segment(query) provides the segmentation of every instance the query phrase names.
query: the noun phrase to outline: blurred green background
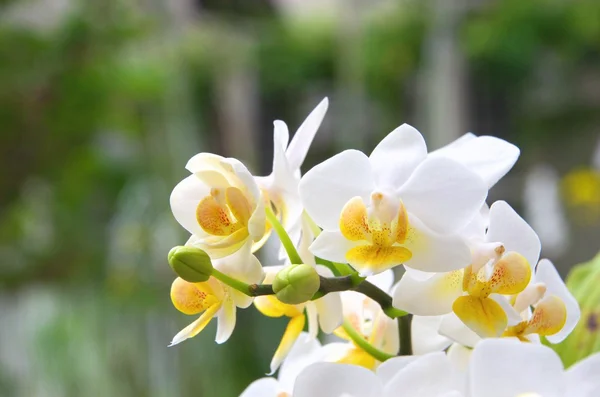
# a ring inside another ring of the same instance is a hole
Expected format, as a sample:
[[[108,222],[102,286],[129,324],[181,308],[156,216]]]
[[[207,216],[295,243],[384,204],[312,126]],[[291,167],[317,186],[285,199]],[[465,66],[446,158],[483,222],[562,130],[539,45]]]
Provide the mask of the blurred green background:
[[[236,396],[253,380],[264,375],[286,321],[262,318],[253,308],[238,312],[238,326],[228,344],[214,344],[214,323],[199,336],[176,347],[166,348],[173,335],[194,319],[174,310],[168,292],[174,276],[166,262],[167,251],[188,238],[171,215],[168,200],[172,187],[188,173],[183,167],[190,156],[203,150],[240,158],[257,176],[270,173],[272,151],[272,120],[285,119],[293,132],[324,95],[330,98],[329,112],[305,163],[304,170],[349,146],[369,151],[393,128],[406,121],[424,133],[431,149],[444,145],[467,131],[498,136],[520,145],[522,156],[514,170],[490,192],[490,201],[505,198],[535,227],[542,239],[545,256],[551,258],[565,275],[573,264],[590,259],[600,248],[600,2],[596,0],[376,0],[102,0],[1,0],[0,5],[0,396]]]

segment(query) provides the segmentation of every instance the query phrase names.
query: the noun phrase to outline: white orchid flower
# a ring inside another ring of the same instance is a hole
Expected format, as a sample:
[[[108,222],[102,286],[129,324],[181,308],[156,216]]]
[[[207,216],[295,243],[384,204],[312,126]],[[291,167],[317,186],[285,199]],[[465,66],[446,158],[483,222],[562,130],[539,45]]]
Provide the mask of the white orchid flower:
[[[273,207],[275,214],[281,219],[281,223],[295,244],[299,239],[301,227],[300,223],[303,209],[298,190],[298,185],[300,181],[300,169],[315,135],[319,128],[328,108],[328,99],[324,98],[307,117],[298,129],[289,143],[289,127],[282,121],[278,120],[274,122],[274,152],[272,173],[265,177],[255,177],[266,199]],[[282,258],[285,251],[281,250]]]
[[[417,315],[428,316],[442,315],[453,312],[470,328],[482,337],[500,337],[508,325],[513,326],[522,321],[518,312],[511,306],[507,295],[514,295],[523,291],[530,282],[533,266],[537,262],[540,251],[539,239],[531,227],[504,201],[498,201],[491,206],[489,216],[489,227],[486,234],[478,238],[470,234],[469,239],[472,255],[471,264],[462,270],[437,274],[425,279],[417,277],[411,272],[406,272],[395,288],[393,294],[393,303],[395,307]]]
[[[468,377],[470,397],[590,397],[600,395],[600,354],[593,355],[582,361],[565,371],[562,362],[556,353],[548,347],[539,344],[521,343],[513,339],[489,339],[480,342],[474,350],[470,360]]]
[[[345,291],[341,293],[344,320],[350,325],[356,334],[363,338],[374,348],[390,355],[397,355],[400,345],[398,327],[398,320],[389,318],[383,311],[377,302],[357,292]],[[334,334],[348,342],[334,342],[325,346],[327,352],[327,361],[359,365],[369,369],[374,369],[381,363],[360,347],[346,331],[342,326],[335,330]],[[367,280],[387,293],[393,284],[393,273],[391,269],[377,275],[368,277]]]
[[[529,285],[520,293],[512,299],[514,309],[522,315],[523,321],[507,330],[505,334],[509,336],[515,336],[526,341],[537,340],[538,336],[545,336],[550,343],[558,343],[565,339],[573,330],[580,318],[581,314],[578,302],[569,291],[552,263],[546,259],[542,259],[537,265],[535,273]],[[531,312],[530,307],[535,308]]]
[[[171,289],[171,299],[175,307],[184,314],[193,315],[201,313],[200,317],[174,336],[170,346],[177,344],[200,333],[216,315],[218,321],[216,343],[223,343],[229,339],[235,327],[236,321],[236,308],[246,308],[252,304],[253,298],[246,295],[212,277],[207,282],[191,283],[178,277],[173,283]],[[234,254],[222,259],[217,259],[213,261],[214,268],[229,276],[250,284],[263,282],[264,275],[262,266],[256,257],[250,253],[251,245],[249,242]]]
[[[295,381],[299,373],[308,366],[319,361],[322,361],[324,352],[319,341],[307,333],[303,332],[298,338],[280,368],[277,378],[269,377],[262,378],[255,381],[248,386],[239,397],[291,397]]]
[[[472,171],[476,173],[486,182],[488,189],[492,187],[511,169],[518,159],[520,152],[519,148],[501,139],[490,136],[477,136],[471,133],[467,133],[453,142],[433,152],[429,153],[429,157],[443,157],[452,159],[464,165]]]
[[[404,397],[458,397],[463,395],[465,382],[464,376],[456,369],[446,355],[442,351],[418,357],[412,356],[399,357],[388,360],[379,367],[376,373],[359,366],[335,363],[316,363],[306,368],[298,377],[295,384],[293,397],[396,397],[400,395]]]
[[[342,314],[340,298],[338,293],[330,293],[318,299],[295,305],[287,304],[280,302],[275,295],[261,296],[255,298],[254,305],[261,313],[269,317],[289,317],[290,320],[270,364],[271,374],[275,372],[288,354],[301,333],[308,317],[309,334],[315,338],[319,328],[326,333],[331,333],[341,324]],[[264,283],[272,283],[277,273],[282,270],[285,266],[264,266],[265,274]],[[317,271],[322,275],[331,277],[332,273],[326,268],[322,266],[317,266]],[[305,309],[307,316],[304,315]]]
[[[349,263],[363,275],[371,275],[401,264],[425,271],[450,271],[464,267],[470,260],[469,250],[461,238],[452,234],[464,227],[475,215],[483,203],[487,194],[487,187],[481,178],[456,161],[444,157],[428,158],[426,144],[420,132],[405,123],[383,139],[369,157],[357,150],[347,150],[314,167],[300,181],[300,195],[306,211],[323,231],[310,248],[316,256],[336,262]]]
[[[170,198],[171,208],[176,220],[192,235],[188,243],[205,251],[213,258],[221,258],[238,251],[248,240],[254,243],[253,252],[257,250],[266,239],[266,221],[264,203],[260,190],[253,177],[244,165],[236,159],[223,157],[208,153],[200,153],[190,159],[185,167],[193,174],[180,182],[173,190]]]

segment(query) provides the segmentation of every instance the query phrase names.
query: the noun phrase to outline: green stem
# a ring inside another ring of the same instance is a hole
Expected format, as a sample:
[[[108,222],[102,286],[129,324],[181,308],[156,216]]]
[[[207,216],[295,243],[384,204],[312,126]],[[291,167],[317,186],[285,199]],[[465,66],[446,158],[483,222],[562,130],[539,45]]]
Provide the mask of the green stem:
[[[294,245],[286,231],[277,218],[269,204],[265,207],[266,217],[267,219],[277,234],[289,257],[291,264],[302,264],[303,262]]]
[[[274,295],[274,292],[271,284],[248,284],[231,277],[217,270],[218,269],[213,269],[212,276],[227,285],[243,293],[248,296]]]
[[[412,315],[406,315],[399,319],[400,345],[400,350],[399,355],[412,355],[412,342],[411,329]]]
[[[346,319],[343,324],[343,328],[346,333],[352,340],[356,345],[380,362],[383,362],[391,358],[395,357],[376,348],[372,345],[361,335],[357,332]]]
[[[407,313],[392,306],[392,297],[382,290],[373,284],[367,281],[363,281],[354,288],[354,290],[363,294],[374,300],[379,304],[386,315],[392,319],[400,317],[405,316]]]

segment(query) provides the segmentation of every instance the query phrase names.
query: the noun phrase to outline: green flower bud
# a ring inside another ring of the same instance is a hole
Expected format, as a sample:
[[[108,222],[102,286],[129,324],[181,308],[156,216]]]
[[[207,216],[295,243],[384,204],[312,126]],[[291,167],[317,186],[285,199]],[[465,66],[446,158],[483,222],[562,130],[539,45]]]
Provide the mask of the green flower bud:
[[[579,322],[570,335],[563,341],[556,345],[550,345],[559,355],[563,361],[565,368],[592,354],[600,351],[600,287],[600,254],[590,261],[574,266],[567,277],[566,284],[568,288],[579,303],[581,311],[581,317]]]
[[[184,280],[192,283],[208,281],[212,273],[213,267],[210,258],[207,253],[200,249],[186,246],[176,246],[169,251],[168,258],[169,264],[176,274]]]
[[[304,264],[292,265],[286,267],[277,274],[273,284],[273,290],[280,301],[287,304],[298,304],[303,303],[311,299],[318,290],[320,286],[320,278],[317,272],[312,266]]]

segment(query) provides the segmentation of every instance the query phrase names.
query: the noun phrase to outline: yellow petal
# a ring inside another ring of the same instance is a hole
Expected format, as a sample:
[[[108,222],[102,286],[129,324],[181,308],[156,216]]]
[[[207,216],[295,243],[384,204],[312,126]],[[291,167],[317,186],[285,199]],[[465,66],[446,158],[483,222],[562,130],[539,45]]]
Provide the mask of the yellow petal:
[[[184,314],[192,315],[197,314],[205,310],[219,301],[216,297],[208,282],[196,283],[190,283],[178,277],[174,281],[172,284],[170,293],[171,299],[175,307]]]
[[[367,244],[351,248],[346,254],[346,258],[350,264],[359,268],[372,270],[378,272],[385,270],[393,266],[401,264],[409,260],[412,256],[411,251],[403,247],[397,246],[380,246]]]
[[[508,252],[497,262],[490,280],[492,287],[492,292],[507,295],[517,294],[526,288],[531,278],[531,267],[528,261],[521,255],[515,252]]]
[[[219,204],[215,198],[211,195],[203,198],[198,205],[196,209],[196,219],[201,228],[207,233],[216,236],[228,236],[243,226],[239,223],[234,223],[229,217],[225,208]]]
[[[562,329],[566,322],[567,314],[566,304],[558,297],[554,295],[549,295],[551,296],[544,297],[536,306],[531,319],[529,320],[528,325],[524,332],[525,334],[536,333],[540,335],[547,336],[556,334]]]
[[[227,204],[231,212],[236,219],[238,221],[244,226],[248,226],[248,221],[252,214],[252,208],[250,203],[247,198],[240,189],[233,187],[228,187],[225,192]]]
[[[288,324],[280,343],[274,355],[270,366],[271,374],[275,372],[287,355],[304,328],[305,322],[305,316],[302,314],[292,318]]]
[[[400,202],[395,228],[396,228],[396,233],[395,237],[397,243],[402,244],[405,242],[409,230],[408,215],[406,209],[402,202]]]
[[[264,315],[270,317],[282,317],[280,316],[296,317],[302,314],[303,312],[300,308],[294,305],[291,305],[280,302],[276,297],[271,295],[272,296],[259,296],[254,299],[254,304],[259,311]]]
[[[337,361],[338,363],[345,364],[349,364],[361,366],[371,370],[375,369],[377,363],[376,359],[362,349],[356,347],[350,350],[349,350],[347,354]]]
[[[169,346],[175,345],[187,339],[195,336],[202,331],[211,320],[221,307],[221,303],[218,303],[211,306],[195,321],[186,327],[182,330],[174,337]]]
[[[489,298],[480,298],[472,296],[461,296],[453,303],[453,310],[463,323],[475,332],[482,337],[499,337],[505,330],[508,322],[506,314],[499,304]]]
[[[361,197],[355,197],[348,201],[342,210],[340,217],[340,231],[344,237],[352,241],[367,240],[369,233],[369,227],[367,221],[367,209]]]

